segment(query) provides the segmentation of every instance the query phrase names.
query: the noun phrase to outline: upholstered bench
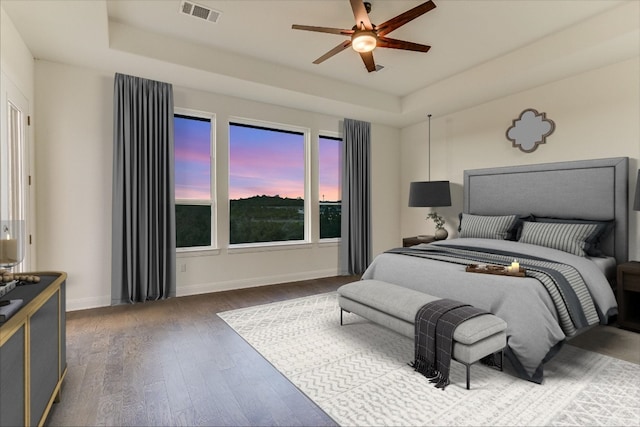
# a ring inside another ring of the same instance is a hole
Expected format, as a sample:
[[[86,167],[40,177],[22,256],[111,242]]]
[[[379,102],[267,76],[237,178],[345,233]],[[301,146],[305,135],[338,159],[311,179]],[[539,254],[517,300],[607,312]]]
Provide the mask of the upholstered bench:
[[[376,280],[361,280],[340,286],[337,291],[339,295],[339,305],[341,309],[341,326],[343,322],[343,312],[347,311],[358,315],[413,339],[415,335],[414,326],[415,317],[418,311],[424,304],[440,299],[422,292]],[[453,347],[452,358],[466,366],[466,388],[470,389],[470,366],[484,357],[499,352],[500,356],[500,367],[502,371],[503,355],[503,350],[506,345],[506,322],[492,314],[483,314],[465,321],[456,328],[453,337]]]

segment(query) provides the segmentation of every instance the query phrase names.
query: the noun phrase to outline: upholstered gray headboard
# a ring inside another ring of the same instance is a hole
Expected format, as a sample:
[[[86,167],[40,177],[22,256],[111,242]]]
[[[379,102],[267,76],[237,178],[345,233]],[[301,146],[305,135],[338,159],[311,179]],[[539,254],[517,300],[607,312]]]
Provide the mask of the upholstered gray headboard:
[[[485,215],[517,214],[572,219],[607,220],[615,220],[615,229],[603,243],[603,250],[607,255],[614,256],[619,263],[628,261],[628,157],[599,159],[471,170],[464,171],[464,199],[463,212],[472,214]]]

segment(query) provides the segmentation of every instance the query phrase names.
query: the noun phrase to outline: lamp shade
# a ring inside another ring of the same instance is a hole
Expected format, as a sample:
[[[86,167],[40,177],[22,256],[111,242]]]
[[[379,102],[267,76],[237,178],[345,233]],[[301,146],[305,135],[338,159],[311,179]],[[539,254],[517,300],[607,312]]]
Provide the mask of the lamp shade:
[[[635,198],[633,209],[637,211],[640,211],[640,170],[638,170],[638,176],[636,181],[636,185]]]
[[[450,185],[449,181],[423,181],[421,182],[411,182],[410,186],[409,201],[409,207],[436,207],[451,206]]]

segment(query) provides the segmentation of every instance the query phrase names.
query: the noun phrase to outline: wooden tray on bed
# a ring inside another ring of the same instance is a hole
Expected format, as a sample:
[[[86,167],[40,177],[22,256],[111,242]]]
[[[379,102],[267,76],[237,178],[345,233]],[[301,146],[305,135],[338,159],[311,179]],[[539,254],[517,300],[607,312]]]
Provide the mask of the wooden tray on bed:
[[[518,272],[508,271],[506,266],[484,264],[480,265],[476,264],[468,264],[465,270],[467,272],[481,273],[486,274],[502,275],[520,277],[525,277],[526,270],[522,267],[520,267]]]

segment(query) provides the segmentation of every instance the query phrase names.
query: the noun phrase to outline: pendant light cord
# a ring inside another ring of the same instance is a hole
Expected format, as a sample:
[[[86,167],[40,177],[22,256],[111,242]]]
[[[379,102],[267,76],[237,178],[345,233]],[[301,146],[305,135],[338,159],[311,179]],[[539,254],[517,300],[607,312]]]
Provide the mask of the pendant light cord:
[[[432,114],[428,114],[428,181],[432,181],[430,180],[431,164],[431,118]]]

